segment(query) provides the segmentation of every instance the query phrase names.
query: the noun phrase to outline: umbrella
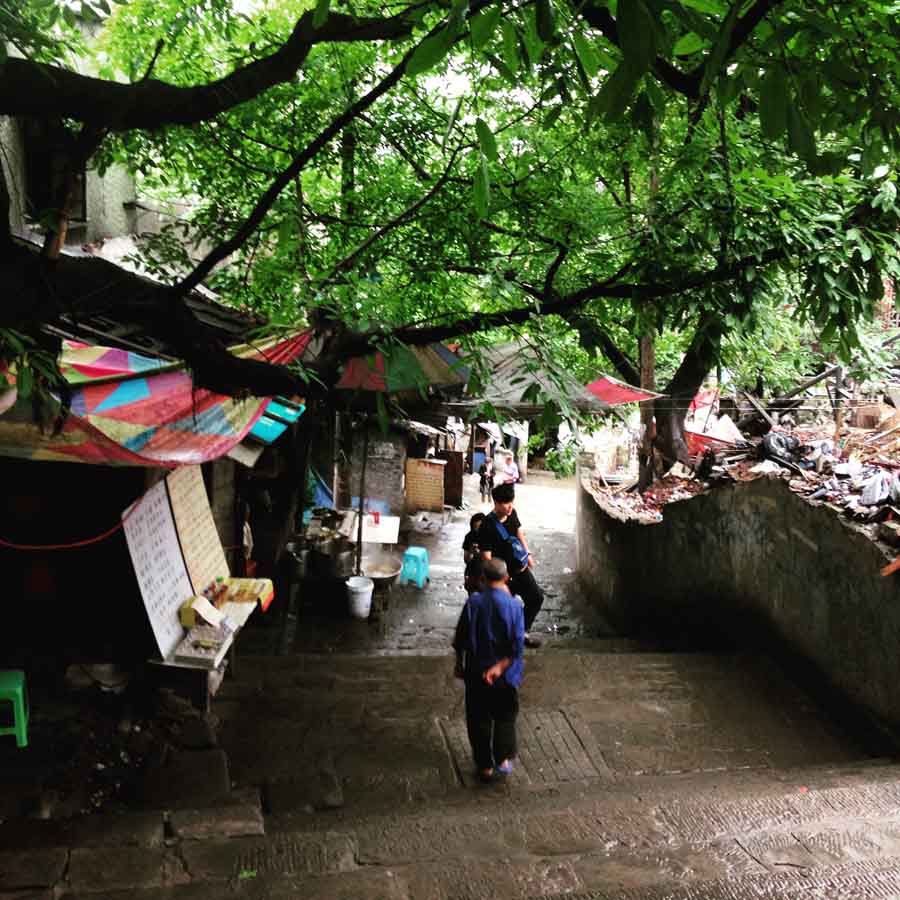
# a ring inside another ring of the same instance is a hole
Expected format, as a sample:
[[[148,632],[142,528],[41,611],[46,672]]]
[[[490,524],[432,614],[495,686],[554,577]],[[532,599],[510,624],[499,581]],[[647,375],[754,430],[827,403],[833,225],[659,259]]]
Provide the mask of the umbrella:
[[[392,393],[423,389],[428,386],[444,387],[465,385],[469,378],[469,369],[463,365],[457,355],[439,342],[420,347],[397,346],[387,356],[382,350],[365,357],[356,357],[348,361],[336,386],[340,389]],[[368,416],[364,429],[357,518],[356,575],[361,573],[362,538],[365,497],[365,482],[368,448]]]
[[[377,351],[370,356],[354,358],[348,361],[336,386],[340,389],[354,389],[379,392],[397,392],[417,389],[427,386],[461,386],[466,384],[469,378],[469,370],[451,350],[438,342],[421,347],[399,346],[386,357],[382,351]]]

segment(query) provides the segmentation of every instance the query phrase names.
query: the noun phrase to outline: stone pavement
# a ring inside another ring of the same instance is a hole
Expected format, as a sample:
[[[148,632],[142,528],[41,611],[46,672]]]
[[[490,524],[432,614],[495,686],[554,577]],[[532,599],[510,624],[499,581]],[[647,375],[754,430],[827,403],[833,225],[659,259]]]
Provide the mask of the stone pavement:
[[[545,530],[525,521],[550,598],[542,621],[549,640],[543,649],[527,653],[520,722],[521,755],[506,784],[474,786],[464,733],[462,684],[453,679],[448,640],[464,597],[458,587],[462,514],[431,545],[434,577],[426,591],[395,591],[376,622],[362,623],[300,609],[290,653],[242,655],[238,678],[226,682],[213,707],[220,722],[219,747],[204,759],[219,784],[202,805],[180,809],[179,798],[192,796],[182,779],[203,776],[176,764],[165,770],[174,790],[119,818],[97,816],[79,823],[10,822],[0,827],[0,898],[68,897],[205,900],[222,897],[321,900],[557,900],[706,900],[757,898],[900,898],[900,766],[883,759],[807,696],[778,665],[751,652],[639,642],[609,634],[576,586],[571,566],[572,533],[566,530],[565,490],[537,480],[520,491],[522,512],[546,510]]]

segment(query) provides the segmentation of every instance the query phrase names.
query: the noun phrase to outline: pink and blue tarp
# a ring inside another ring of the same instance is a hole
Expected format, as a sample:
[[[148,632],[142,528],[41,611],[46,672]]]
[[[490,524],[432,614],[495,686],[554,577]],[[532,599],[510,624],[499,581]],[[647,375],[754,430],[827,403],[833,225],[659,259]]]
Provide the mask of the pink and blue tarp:
[[[134,352],[66,341],[59,366],[72,387],[71,408],[59,433],[54,435],[51,426],[35,424],[30,402],[20,400],[0,417],[0,454],[35,459],[114,465],[172,466],[207,462],[222,456],[246,437],[271,402],[270,398],[234,398],[194,387],[189,371]],[[231,348],[235,355],[283,364],[293,361],[307,348],[311,334],[305,332]]]

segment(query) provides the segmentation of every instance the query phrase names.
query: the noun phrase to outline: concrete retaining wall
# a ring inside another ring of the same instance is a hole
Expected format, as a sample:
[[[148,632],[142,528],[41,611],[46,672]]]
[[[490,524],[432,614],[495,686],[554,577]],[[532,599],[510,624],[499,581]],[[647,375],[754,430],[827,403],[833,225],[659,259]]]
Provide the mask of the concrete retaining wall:
[[[814,508],[793,494],[783,480],[764,478],[719,489],[667,507],[661,524],[643,525],[620,521],[596,499],[582,480],[578,487],[577,555],[579,573],[587,588],[624,628],[688,623],[694,628],[713,623],[732,631],[758,625],[821,675],[846,698],[871,715],[894,734],[900,734],[900,575],[883,578],[878,570],[885,564],[886,553],[855,527],[827,508]]]

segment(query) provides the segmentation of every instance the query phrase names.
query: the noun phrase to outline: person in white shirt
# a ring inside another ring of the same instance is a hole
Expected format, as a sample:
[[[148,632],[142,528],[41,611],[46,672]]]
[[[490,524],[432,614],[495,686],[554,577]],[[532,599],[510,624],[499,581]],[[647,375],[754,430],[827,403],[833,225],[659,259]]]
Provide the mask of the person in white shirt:
[[[518,467],[511,452],[505,455],[503,467],[500,474],[501,483],[506,484],[515,484],[519,481],[520,475]]]

